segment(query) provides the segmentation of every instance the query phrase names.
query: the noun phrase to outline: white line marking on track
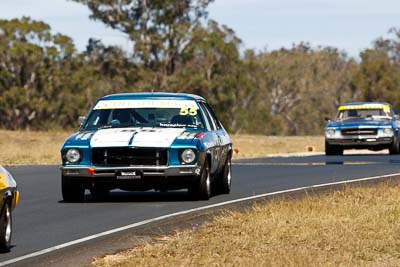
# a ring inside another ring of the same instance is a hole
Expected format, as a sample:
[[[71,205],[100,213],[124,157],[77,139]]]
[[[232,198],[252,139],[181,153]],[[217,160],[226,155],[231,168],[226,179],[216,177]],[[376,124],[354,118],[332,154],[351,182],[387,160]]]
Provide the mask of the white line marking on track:
[[[55,246],[35,252],[12,259],[6,261],[0,262],[0,266],[3,266],[15,263],[24,260],[35,257],[68,247],[91,240],[101,237],[109,235],[126,230],[131,229],[151,223],[178,216],[192,213],[213,208],[260,198],[288,193],[293,192],[335,185],[345,184],[371,180],[378,179],[382,179],[391,177],[400,176],[400,173],[394,173],[385,175],[361,178],[351,180],[328,183],[314,185],[301,187],[290,189],[267,193],[252,196],[228,201],[205,206],[201,207],[178,212],[154,218],[131,224],[121,227],[113,229],[96,234],[72,241]]]

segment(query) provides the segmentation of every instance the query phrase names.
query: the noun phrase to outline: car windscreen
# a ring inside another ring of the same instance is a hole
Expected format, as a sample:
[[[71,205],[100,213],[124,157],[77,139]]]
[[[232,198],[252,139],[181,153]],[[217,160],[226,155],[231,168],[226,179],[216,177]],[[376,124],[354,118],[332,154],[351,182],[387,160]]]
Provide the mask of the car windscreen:
[[[95,106],[89,115],[83,128],[88,129],[108,128],[129,127],[157,127],[180,128],[205,128],[203,120],[196,101],[184,100],[120,100],[116,101],[112,100],[100,100]]]
[[[379,117],[388,117],[391,115],[382,109],[350,109],[348,110],[340,110],[337,116],[338,119],[344,119],[361,118],[365,118],[372,117],[370,118]]]

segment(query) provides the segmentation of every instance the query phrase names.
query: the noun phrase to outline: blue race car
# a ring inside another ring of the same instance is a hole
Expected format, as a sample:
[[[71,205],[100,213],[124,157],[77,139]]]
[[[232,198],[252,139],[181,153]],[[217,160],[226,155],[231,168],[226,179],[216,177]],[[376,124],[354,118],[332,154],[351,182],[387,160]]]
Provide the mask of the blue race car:
[[[61,149],[62,195],[65,202],[79,202],[84,200],[85,189],[89,189],[94,199],[103,199],[108,196],[110,190],[118,188],[123,190],[134,191],[160,190],[161,191],[187,189],[197,199],[208,200],[212,193],[229,193],[231,188],[231,169],[232,143],[228,134],[205,99],[195,95],[167,93],[130,93],[105,96],[97,100],[86,118],[82,118],[82,123],[78,132],[67,139]]]
[[[342,155],[345,149],[367,149],[375,151],[385,149],[389,149],[389,154],[398,154],[400,150],[399,143],[399,131],[400,123],[397,116],[394,111],[393,107],[389,103],[373,102],[360,102],[356,103],[351,103],[339,106],[337,115],[334,120],[328,122],[325,128],[325,151],[326,155]]]

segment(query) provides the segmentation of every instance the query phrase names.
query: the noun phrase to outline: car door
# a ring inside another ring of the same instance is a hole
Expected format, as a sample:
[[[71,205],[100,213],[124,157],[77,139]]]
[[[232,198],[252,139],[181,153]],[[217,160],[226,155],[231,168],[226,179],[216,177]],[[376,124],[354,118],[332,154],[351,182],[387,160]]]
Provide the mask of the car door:
[[[226,141],[228,138],[226,131],[225,131],[220,122],[216,116],[215,113],[209,104],[205,102],[203,105],[204,105],[204,109],[206,110],[210,117],[215,128],[216,143],[215,152],[216,156],[215,159],[216,163],[215,164],[217,165],[216,170],[218,172],[222,171],[223,166],[224,167],[227,157]]]
[[[223,127],[212,107],[207,103],[205,103],[206,106],[209,111],[210,112],[215,124],[217,125],[217,133],[219,141],[219,170],[222,171],[223,167],[224,167],[229,153],[229,149],[231,144],[229,136],[226,131]]]
[[[212,136],[211,140],[212,140],[209,150],[211,155],[210,170],[211,174],[213,175],[218,172],[219,168],[220,156],[220,138],[218,132],[218,126],[216,125],[214,120],[210,112],[207,108],[205,104],[205,102],[200,102],[199,104],[209,125],[210,129],[210,133],[208,133]]]

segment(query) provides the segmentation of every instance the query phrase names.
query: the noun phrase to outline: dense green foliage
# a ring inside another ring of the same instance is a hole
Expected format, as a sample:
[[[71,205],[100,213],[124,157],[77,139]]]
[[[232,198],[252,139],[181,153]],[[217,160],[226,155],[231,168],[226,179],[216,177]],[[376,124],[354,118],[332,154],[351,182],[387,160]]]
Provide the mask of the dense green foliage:
[[[243,50],[241,41],[232,29],[207,19],[207,6],[213,0],[122,0],[117,2],[106,0],[72,0],[88,6],[92,13],[92,18],[124,33],[134,42],[134,50],[128,52],[114,46],[105,46],[100,40],[90,39],[84,52],[77,51],[70,37],[60,34],[54,34],[46,23],[25,18],[0,21],[0,127],[8,129],[27,129],[72,128],[77,127],[77,116],[86,112],[97,98],[110,93],[152,91],[183,92],[199,94],[208,99],[228,130],[233,133],[254,133],[271,135],[322,134],[325,117],[333,115],[339,104],[352,101],[389,101],[400,111],[400,31],[391,29],[391,38],[375,40],[373,47],[362,52],[358,61],[335,48],[329,47],[312,48],[308,43],[301,43],[289,49],[266,51]]]

